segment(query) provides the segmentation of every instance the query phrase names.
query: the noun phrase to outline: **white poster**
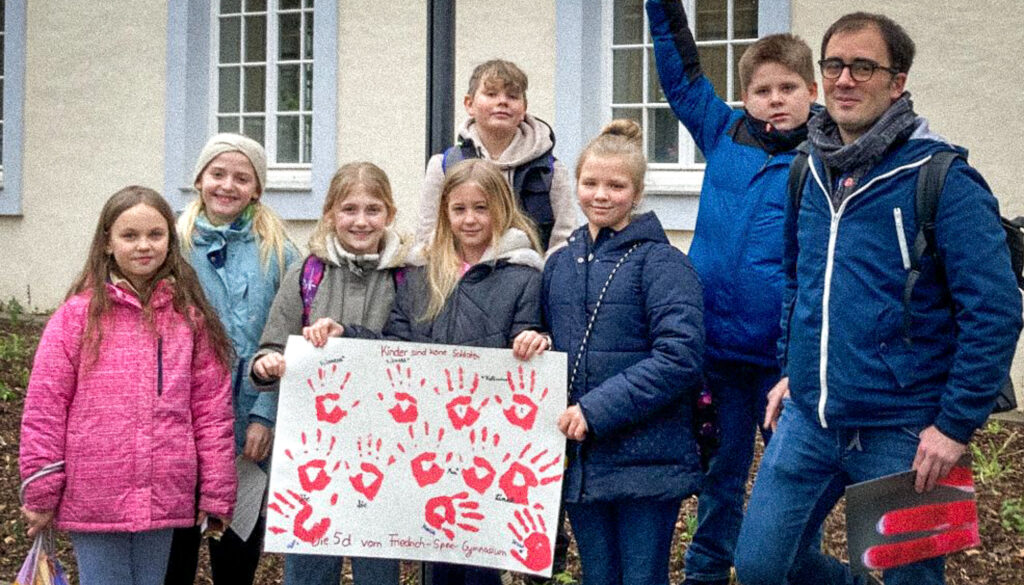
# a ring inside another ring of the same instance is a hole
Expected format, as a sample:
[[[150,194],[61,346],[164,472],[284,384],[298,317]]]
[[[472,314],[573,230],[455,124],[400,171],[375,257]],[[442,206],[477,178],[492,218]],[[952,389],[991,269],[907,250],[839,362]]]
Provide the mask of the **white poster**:
[[[267,519],[266,550],[274,552],[393,558],[461,563],[550,576],[562,482],[565,441],[555,424],[566,403],[566,354],[550,351],[526,363],[514,359],[511,350],[352,339],[331,339],[319,350],[300,337],[291,336],[286,347],[286,374],[281,381]]]

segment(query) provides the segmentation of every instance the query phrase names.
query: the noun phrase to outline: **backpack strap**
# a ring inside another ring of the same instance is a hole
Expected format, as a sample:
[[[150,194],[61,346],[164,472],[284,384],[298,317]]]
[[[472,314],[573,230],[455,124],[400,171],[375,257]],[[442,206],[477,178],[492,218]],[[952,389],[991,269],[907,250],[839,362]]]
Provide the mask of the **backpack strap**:
[[[316,295],[319,286],[323,278],[325,271],[325,264],[320,258],[313,254],[309,254],[304,261],[300,275],[300,294],[302,302],[302,326],[305,327],[309,325],[312,302]]]
[[[790,165],[790,169],[787,186],[787,191],[789,195],[789,199],[792,205],[792,209],[798,212],[801,202],[803,189],[809,170],[809,153],[804,149],[802,144],[798,149],[796,154]]]
[[[921,274],[921,259],[929,251],[938,258],[935,237],[935,221],[939,198],[943,189],[947,173],[954,160],[961,157],[958,153],[951,151],[941,151],[932,155],[919,169],[915,194],[915,214],[917,230],[910,259],[910,267],[905,284],[902,298],[904,311],[903,328],[903,336],[908,345],[911,341],[910,330],[912,320],[911,309],[911,300],[914,287]]]

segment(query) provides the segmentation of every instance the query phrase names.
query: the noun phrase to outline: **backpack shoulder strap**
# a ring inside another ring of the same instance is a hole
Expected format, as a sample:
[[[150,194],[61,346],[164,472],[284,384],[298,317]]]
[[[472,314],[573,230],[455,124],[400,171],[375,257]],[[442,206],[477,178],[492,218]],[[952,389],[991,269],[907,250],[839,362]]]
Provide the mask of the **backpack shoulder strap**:
[[[787,191],[794,210],[798,210],[801,202],[803,189],[809,170],[809,154],[805,149],[799,148],[794,158],[791,162],[787,186]]]
[[[304,327],[309,325],[312,302],[316,295],[319,286],[323,278],[325,271],[325,264],[320,258],[313,254],[309,254],[304,261],[300,275],[300,294],[302,302],[302,325]]]
[[[904,311],[903,328],[904,339],[910,343],[911,311],[911,299],[914,287],[921,274],[920,260],[929,250],[939,260],[936,249],[935,236],[935,221],[939,198],[943,189],[947,173],[954,160],[962,156],[952,151],[942,151],[933,154],[919,169],[915,193],[915,218],[917,230],[910,259],[910,267],[905,284],[902,298]]]

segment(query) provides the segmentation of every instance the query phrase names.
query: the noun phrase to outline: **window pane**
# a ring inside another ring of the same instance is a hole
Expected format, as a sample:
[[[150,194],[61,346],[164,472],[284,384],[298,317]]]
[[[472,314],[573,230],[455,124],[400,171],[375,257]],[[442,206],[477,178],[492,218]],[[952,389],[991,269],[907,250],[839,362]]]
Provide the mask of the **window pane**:
[[[312,115],[305,115],[303,118],[303,154],[301,162],[307,164],[311,162],[312,124]]]
[[[698,41],[727,39],[727,0],[698,0],[696,11],[696,37]]]
[[[280,0],[279,5],[279,9],[283,10],[300,8],[300,0]]]
[[[653,49],[647,49],[648,67],[648,85],[647,102],[667,102],[662,88],[657,70]]]
[[[266,16],[247,16],[245,24],[245,62],[261,62],[266,60]]]
[[[313,77],[313,68],[312,64],[304,64],[303,105],[303,111],[312,111]]]
[[[639,44],[643,42],[644,25],[643,12],[643,2],[639,0],[615,0],[613,19],[614,27],[612,43],[618,45],[625,44]]]
[[[236,13],[240,11],[240,0],[221,0],[220,5],[220,13]]]
[[[220,37],[219,41],[220,49],[220,63],[236,63],[240,61],[240,17],[228,17],[220,19]]]
[[[229,132],[236,133],[239,131],[237,118],[233,117],[220,117],[218,120],[218,132]]]
[[[262,116],[260,117],[245,117],[243,121],[243,134],[262,144],[264,143],[264,120]]]
[[[734,0],[734,38],[758,38],[758,0]]]
[[[219,69],[219,86],[218,91],[219,113],[231,113],[239,111],[240,71],[238,67],[224,67]]]
[[[306,12],[305,17],[304,38],[303,42],[304,46],[303,54],[305,59],[313,60],[313,40],[314,20],[314,16],[312,12]]]
[[[297,13],[295,14],[282,14],[279,18],[279,59],[294,60],[300,58],[300,33],[301,15]]]
[[[314,0],[304,0],[304,6],[308,8],[313,8],[314,6]]]
[[[718,96],[725,99],[729,98],[726,93],[727,89],[727,50],[725,46],[706,46],[698,48],[701,65],[705,74],[712,83]]]
[[[277,161],[280,163],[292,163],[299,162],[299,117],[295,116],[279,116],[277,123]]]
[[[642,49],[613,50],[613,103],[640,103],[642,99]]]
[[[278,111],[295,111],[299,110],[300,99],[299,90],[299,66],[295,65],[278,66]]]
[[[261,12],[266,10],[266,0],[246,0],[246,10],[250,12]]]
[[[743,54],[750,46],[749,44],[744,44],[740,45],[734,45],[733,52],[734,97],[733,95],[731,100],[739,101],[742,96],[742,91],[739,66],[739,61]]]
[[[263,112],[265,107],[265,68],[261,66],[259,67],[245,67],[245,78],[244,110],[247,112]]]
[[[648,157],[651,162],[662,163],[677,163],[679,159],[678,145],[679,131],[679,123],[670,109],[666,108],[649,109],[648,148]]]
[[[614,119],[630,119],[634,121],[642,127],[643,123],[642,118],[642,108],[612,108],[612,115]]]

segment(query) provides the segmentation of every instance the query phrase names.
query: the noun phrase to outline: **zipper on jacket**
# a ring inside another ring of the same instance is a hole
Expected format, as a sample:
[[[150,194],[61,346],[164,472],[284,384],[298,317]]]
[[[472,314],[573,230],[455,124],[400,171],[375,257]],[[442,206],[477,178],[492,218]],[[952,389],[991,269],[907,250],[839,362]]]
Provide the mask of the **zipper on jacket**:
[[[157,340],[157,395],[162,396],[163,374],[162,351],[162,336],[158,335]]]
[[[878,182],[889,178],[903,171],[923,165],[932,157],[930,155],[922,159],[896,168],[874,178],[862,185],[843,200],[838,210],[834,208],[829,191],[822,182],[816,167],[813,163],[813,159],[809,159],[810,170],[811,174],[825,196],[829,207],[831,218],[822,296],[820,345],[819,352],[819,383],[820,391],[817,410],[819,422],[822,428],[828,428],[825,412],[828,397],[827,374],[829,326],[829,302],[834,264],[834,255],[840,219],[850,201]]]
[[[893,209],[894,220],[897,238],[904,270],[911,270],[911,265],[908,247],[904,231],[901,208],[897,207]]]

